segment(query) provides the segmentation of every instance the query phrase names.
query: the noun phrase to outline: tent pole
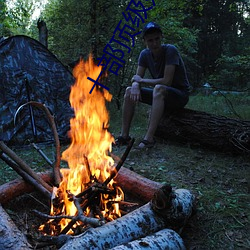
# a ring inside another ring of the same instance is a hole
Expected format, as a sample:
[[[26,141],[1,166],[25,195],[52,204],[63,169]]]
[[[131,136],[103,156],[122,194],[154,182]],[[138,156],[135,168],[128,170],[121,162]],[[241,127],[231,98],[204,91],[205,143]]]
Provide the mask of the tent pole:
[[[29,103],[29,110],[31,121],[32,130],[34,139],[34,142],[37,142],[37,132],[35,122],[33,110],[32,106]],[[29,89],[29,82],[27,78],[25,78],[25,85],[27,94],[28,102],[30,102],[31,101]]]

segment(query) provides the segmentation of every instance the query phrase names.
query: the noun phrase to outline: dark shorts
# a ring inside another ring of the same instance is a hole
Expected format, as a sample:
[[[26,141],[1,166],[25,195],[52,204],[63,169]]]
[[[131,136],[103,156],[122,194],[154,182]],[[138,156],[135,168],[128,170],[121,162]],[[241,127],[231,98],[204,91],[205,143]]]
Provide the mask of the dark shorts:
[[[170,111],[174,111],[183,108],[187,103],[189,99],[189,95],[188,91],[184,91],[171,87],[166,86],[167,91],[168,93],[165,98],[165,111],[169,112]],[[153,88],[146,88],[142,87],[141,90],[141,99],[140,101],[147,104],[152,105],[153,95]]]

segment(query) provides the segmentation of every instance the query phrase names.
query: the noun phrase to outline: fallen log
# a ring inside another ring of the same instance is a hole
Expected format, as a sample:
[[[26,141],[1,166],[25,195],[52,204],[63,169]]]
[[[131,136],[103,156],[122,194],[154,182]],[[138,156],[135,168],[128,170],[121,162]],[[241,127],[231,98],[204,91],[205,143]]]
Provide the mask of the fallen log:
[[[151,250],[166,250],[164,249],[173,250],[184,250],[186,249],[183,241],[181,237],[174,230],[168,229],[163,229],[153,234],[137,240],[129,242],[125,244],[120,245],[113,248],[110,250],[146,250],[144,249]]]
[[[11,250],[23,250],[32,249],[32,248],[25,237],[18,229],[11,219],[5,211],[0,204],[0,249]]]
[[[173,140],[186,143],[193,145],[199,144],[208,148],[225,152],[250,153],[250,121],[246,121],[210,114],[203,112],[187,109],[183,109],[170,115],[165,115],[162,119],[154,136],[168,140]]]
[[[159,191],[160,194],[156,194],[151,201],[139,208],[124,216],[97,228],[91,228],[81,235],[70,238],[60,249],[62,250],[77,249],[84,249],[88,250],[101,249],[109,249],[121,244],[124,244],[156,232],[168,227],[178,227],[172,222],[178,222],[178,226],[182,226],[186,223],[187,219],[191,216],[195,200],[194,196],[187,190],[182,189],[177,192],[172,190],[170,186],[164,186]],[[170,219],[173,214],[174,220]]]

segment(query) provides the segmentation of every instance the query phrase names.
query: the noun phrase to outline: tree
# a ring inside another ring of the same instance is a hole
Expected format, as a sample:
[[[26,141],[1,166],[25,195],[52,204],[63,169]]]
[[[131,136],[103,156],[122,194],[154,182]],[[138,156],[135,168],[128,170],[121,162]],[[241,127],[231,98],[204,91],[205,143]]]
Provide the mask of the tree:
[[[249,17],[249,2],[246,0],[241,1],[229,0],[209,0],[205,1],[201,0],[197,0],[190,2],[189,8],[190,16],[187,20],[191,26],[195,27],[199,30],[198,49],[198,62],[200,66],[199,79],[218,79],[217,77],[222,67],[218,68],[218,62],[223,61],[218,59],[222,57],[234,57],[240,54],[245,57],[246,49],[246,43],[249,43],[249,23],[247,23],[247,14]],[[225,76],[222,85],[226,84],[228,80]],[[222,75],[220,78],[223,79]]]
[[[9,36],[10,34],[9,19],[7,15],[7,9],[6,2],[7,1],[4,0],[0,1],[0,36]]]
[[[150,19],[155,21],[162,26],[164,35],[164,39],[166,43],[171,43],[177,46],[181,53],[186,65],[189,78],[193,86],[197,80],[196,74],[196,70],[198,66],[196,61],[197,45],[197,32],[198,28],[190,26],[186,21],[190,14],[188,10],[188,6],[190,5],[190,1],[186,0],[178,1],[180,0],[165,1],[155,0],[156,6],[150,13]]]
[[[29,30],[31,23],[31,18],[32,14],[34,11],[35,7],[33,1],[25,0],[16,0],[14,3],[13,7],[8,6],[8,17],[10,21],[9,22],[10,28],[13,34],[29,34]]]

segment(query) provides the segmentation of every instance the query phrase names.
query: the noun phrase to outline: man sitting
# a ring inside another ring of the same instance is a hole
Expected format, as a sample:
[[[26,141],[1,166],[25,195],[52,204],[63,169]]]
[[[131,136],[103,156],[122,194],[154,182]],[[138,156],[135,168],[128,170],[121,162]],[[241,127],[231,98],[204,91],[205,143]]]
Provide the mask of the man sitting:
[[[138,61],[138,65],[136,73],[132,78],[132,86],[127,88],[125,93],[123,106],[122,123],[122,128],[121,135],[116,140],[116,145],[120,146],[128,144],[131,138],[129,135],[130,128],[135,109],[135,105],[138,101],[152,105],[150,119],[148,129],[143,139],[138,146],[140,148],[147,148],[155,146],[154,135],[161,118],[165,112],[170,112],[184,107],[187,103],[189,99],[189,93],[190,85],[188,80],[184,63],[176,47],[170,44],[162,44],[162,31],[160,26],[153,22],[149,22],[144,28],[142,33],[144,42],[147,48],[141,51]],[[144,78],[146,69],[148,69],[153,79]]]

